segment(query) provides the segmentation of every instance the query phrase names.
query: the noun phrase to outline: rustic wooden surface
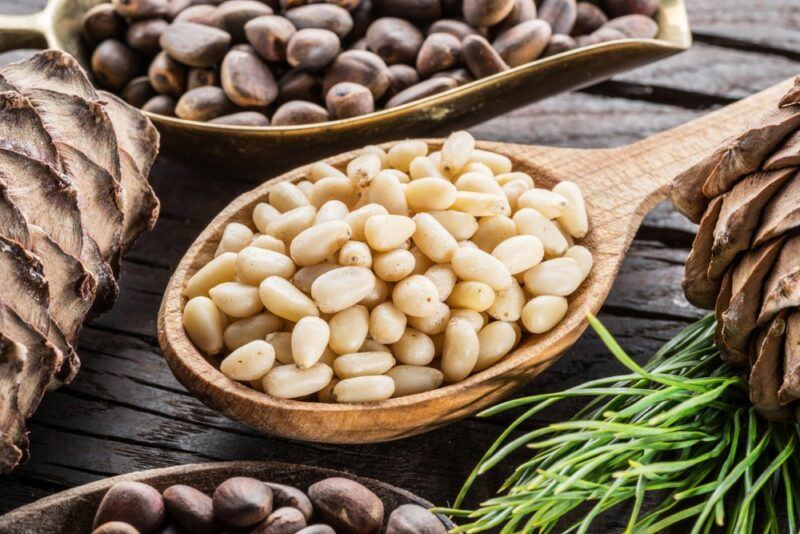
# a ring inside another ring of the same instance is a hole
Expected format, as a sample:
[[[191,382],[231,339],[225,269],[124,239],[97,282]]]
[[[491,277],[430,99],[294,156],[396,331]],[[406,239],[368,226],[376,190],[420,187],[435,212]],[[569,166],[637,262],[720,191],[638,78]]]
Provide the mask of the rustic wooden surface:
[[[315,445],[265,437],[206,408],[179,385],[166,366],[155,338],[155,317],[168,277],[195,236],[224,205],[253,185],[234,175],[211,176],[169,161],[159,161],[151,177],[164,206],[156,231],[143,237],[123,264],[122,295],[114,310],[85,328],[78,344],[84,367],[73,384],[48,396],[30,424],[33,458],[10,476],[0,477],[0,513],[59,491],[111,475],[184,463],[223,460],[276,460],[328,467],[383,480],[443,505],[456,495],[464,477],[508,421],[508,416],[487,420],[472,418],[430,433],[389,444],[353,446]],[[697,43],[691,51],[578,93],[556,97],[473,128],[476,137],[488,140],[575,147],[608,147],[624,145],[685,122],[800,73],[800,4],[795,0],[725,0],[724,9],[718,0],[687,0]],[[641,228],[600,317],[630,352],[641,360],[701,313],[685,301],[678,285],[694,229],[665,203],[652,212]],[[620,370],[593,334],[587,333],[559,363],[524,389],[523,393],[551,391]],[[30,12],[45,0],[0,0],[0,12]],[[506,472],[499,470],[482,479],[475,497],[489,496]],[[530,425],[568,417],[574,405],[551,409]],[[610,517],[596,532],[619,532],[620,524]]]

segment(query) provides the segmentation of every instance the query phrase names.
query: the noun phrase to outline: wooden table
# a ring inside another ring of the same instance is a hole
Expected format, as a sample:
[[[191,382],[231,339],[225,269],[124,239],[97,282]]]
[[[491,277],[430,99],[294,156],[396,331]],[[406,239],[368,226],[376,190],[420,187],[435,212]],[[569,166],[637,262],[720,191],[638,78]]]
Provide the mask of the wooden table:
[[[336,446],[295,442],[263,436],[212,411],[191,396],[172,376],[157,346],[155,318],[166,282],[186,248],[214,214],[241,192],[253,186],[234,175],[211,175],[160,160],[150,177],[164,207],[156,229],[139,241],[123,263],[120,300],[112,311],[84,328],[78,345],[83,368],[72,385],[48,395],[30,423],[32,460],[8,476],[0,477],[0,513],[70,487],[120,473],[195,462],[268,459],[330,467],[380,479],[412,491],[436,503],[445,505],[456,495],[462,480],[508,421],[502,417],[486,420],[471,418],[428,434],[393,443],[361,446]],[[687,121],[800,73],[800,2],[792,0],[688,0],[696,44],[689,52],[621,76],[585,91],[556,97],[477,126],[472,132],[480,139],[579,147],[605,147],[626,144]],[[684,261],[693,237],[694,227],[663,203],[648,217],[635,242],[600,317],[626,348],[641,360],[702,313],[686,303],[679,286]],[[532,382],[520,395],[556,390],[621,370],[594,335],[588,332],[551,370]],[[0,12],[29,12],[44,4],[44,0],[0,0]],[[477,497],[492,494],[507,471],[499,470],[478,483]],[[552,409],[532,426],[568,417],[575,405]],[[599,533],[621,530],[611,518]]]

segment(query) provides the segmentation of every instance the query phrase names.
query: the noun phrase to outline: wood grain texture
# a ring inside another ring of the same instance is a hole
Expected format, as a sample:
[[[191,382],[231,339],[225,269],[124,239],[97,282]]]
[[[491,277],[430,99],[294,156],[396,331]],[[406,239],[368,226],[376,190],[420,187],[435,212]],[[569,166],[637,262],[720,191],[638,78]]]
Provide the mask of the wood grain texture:
[[[161,160],[151,176],[165,209],[155,231],[140,240],[123,263],[122,292],[118,306],[83,330],[79,348],[84,367],[72,385],[49,396],[31,422],[32,460],[9,476],[0,477],[0,513],[71,487],[116,474],[194,462],[265,459],[328,467],[379,479],[410,490],[440,505],[452,501],[466,475],[515,413],[487,419],[471,417],[444,428],[393,443],[338,446],[306,444],[279,438],[267,438],[203,405],[180,385],[169,370],[155,339],[155,316],[169,276],[195,237],[223,207],[254,184],[235,172],[214,173]],[[623,146],[704,115],[734,99],[766,87],[780,79],[782,70],[800,72],[800,55],[767,46],[758,34],[769,37],[770,23],[782,28],[793,19],[779,20],[763,11],[764,1],[735,0],[721,9],[719,0],[689,0],[696,39],[703,43],[704,68],[690,68],[679,55],[653,65],[655,72],[637,70],[620,79],[580,92],[551,98],[481,124],[471,130],[479,139],[518,143],[590,148]],[[643,221],[599,317],[639,363],[688,323],[705,314],[686,303],[678,284],[695,228],[663,202]],[[623,371],[590,330],[558,362],[518,391],[517,396],[556,391],[593,379]],[[492,495],[523,453],[480,479],[469,501],[473,504]],[[523,431],[569,417],[580,404],[568,401],[531,420]],[[29,12],[44,0],[0,0],[0,12]],[[622,533],[622,519],[611,516],[601,518],[592,533]],[[769,0],[785,12],[798,9],[795,0]],[[259,182],[275,174],[270,167],[252,170]],[[737,62],[753,66],[736,70]],[[739,29],[730,32],[732,18]]]

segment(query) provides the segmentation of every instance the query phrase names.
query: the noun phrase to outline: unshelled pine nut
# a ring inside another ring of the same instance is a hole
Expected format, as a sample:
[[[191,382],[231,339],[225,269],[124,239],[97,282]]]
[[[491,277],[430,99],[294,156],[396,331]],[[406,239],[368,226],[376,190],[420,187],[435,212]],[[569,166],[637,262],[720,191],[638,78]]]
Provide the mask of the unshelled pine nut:
[[[283,321],[278,317],[269,313],[263,313],[238,320],[230,324],[224,331],[224,342],[227,349],[233,351],[246,344],[259,339],[264,340],[268,334],[279,331],[283,326]]]
[[[441,303],[439,299],[438,291],[435,285],[427,278],[422,275],[412,275],[396,284],[392,292],[392,300],[396,307],[407,315],[414,317],[428,317],[435,314]]]
[[[576,290],[583,280],[583,275],[577,262],[571,258],[561,257],[545,261],[525,272],[524,279],[526,289],[534,296],[543,295],[568,296]]]
[[[467,131],[458,131],[451,134],[442,146],[441,155],[441,167],[448,175],[453,176],[456,174],[465,166],[472,156],[475,146],[475,140]]]
[[[441,178],[445,178],[444,173],[440,170],[438,165],[429,157],[421,156],[411,161],[408,172],[412,180],[431,177]]]
[[[429,213],[418,213],[413,220],[416,224],[416,229],[412,238],[415,244],[423,254],[435,263],[440,263],[449,262],[458,248],[458,244],[454,237]]]
[[[491,169],[495,176],[506,173],[511,172],[512,168],[512,163],[510,159],[503,155],[479,149],[474,149],[470,157],[470,161],[482,163],[486,165]]]
[[[395,357],[401,364],[416,365],[427,365],[435,358],[435,348],[433,342],[429,336],[411,327],[405,329],[402,336],[392,346],[392,350]]]
[[[451,319],[445,332],[442,360],[442,371],[446,382],[450,383],[462,381],[472,372],[477,362],[479,351],[479,341],[477,332],[468,321],[461,319]]]
[[[287,248],[284,242],[270,235],[259,235],[254,237],[249,246],[273,251],[282,254],[286,256]]]
[[[370,316],[369,312],[365,306],[357,305],[337,313],[329,320],[330,330],[330,336],[329,347],[337,354],[342,354],[358,352],[366,339],[369,329],[369,320]]]
[[[290,258],[283,254],[269,250],[250,246],[239,252],[236,263],[236,273],[240,281],[253,286],[257,286],[266,278],[270,276],[278,276],[288,279],[294,275],[295,271],[295,265]]]
[[[369,268],[373,266],[373,260],[371,251],[368,245],[359,241],[349,241],[340,248],[338,255],[338,263],[342,266],[357,266]]]
[[[510,323],[502,321],[494,321],[482,328],[478,334],[479,344],[479,350],[478,359],[475,367],[475,371],[481,371],[495,364],[512,350],[516,343],[516,332]]]
[[[466,247],[460,247],[453,255],[451,265],[455,274],[463,280],[483,282],[496,291],[501,291],[510,287],[512,279],[510,272],[502,262],[494,256],[476,248]]]
[[[497,196],[492,194],[468,191],[458,191],[455,201],[451,207],[451,209],[465,212],[477,217],[483,217],[495,215],[510,215],[510,208],[505,195],[501,196]]]
[[[295,323],[305,316],[319,316],[319,311],[313,301],[304,294],[290,282],[283,278],[272,276],[265,279],[260,285],[258,289],[261,301],[269,312]]]
[[[395,359],[390,352],[363,352],[341,355],[334,362],[334,370],[337,376],[341,379],[351,378],[361,376],[381,375],[393,367],[395,363]]]
[[[347,205],[340,200],[328,200],[321,205],[316,214],[314,220],[314,224],[320,224],[324,222],[338,220],[343,222],[350,213]]]
[[[382,169],[382,163],[380,157],[374,154],[367,153],[357,157],[350,161],[347,166],[347,175],[349,179],[360,187],[367,187]]]
[[[469,309],[452,308],[451,311],[451,319],[458,318],[467,321],[475,330],[477,332],[481,330],[486,322],[483,313]]]
[[[351,212],[345,219],[351,230],[351,239],[361,241],[365,241],[364,229],[366,221],[373,216],[378,215],[387,215],[388,211],[381,205],[372,203],[365,205]]]
[[[253,233],[247,226],[237,223],[231,223],[226,226],[224,231],[217,250],[215,256],[218,256],[226,252],[238,252],[248,245],[252,241]]]
[[[552,219],[556,218],[563,214],[567,207],[567,199],[561,195],[545,189],[534,188],[528,190],[519,197],[517,204],[519,208],[534,208],[547,218]]]
[[[555,222],[550,220],[536,210],[531,208],[522,208],[512,217],[515,223],[519,234],[533,235],[540,240],[544,248],[545,254],[550,257],[563,255],[566,251],[569,245],[566,239],[559,229]]]
[[[484,283],[475,281],[463,281],[457,283],[447,301],[450,306],[456,308],[466,308],[481,312],[486,311],[494,302],[496,295],[493,289],[488,285]]]
[[[473,216],[464,212],[452,210],[443,210],[439,211],[431,211],[430,215],[434,217],[457,241],[463,241],[471,238],[478,229],[478,220]]]
[[[352,205],[357,199],[357,191],[354,182],[346,177],[328,177],[320,180],[313,184],[310,190],[309,199],[312,205],[319,208],[327,202],[333,200],[337,200],[348,206]]]
[[[335,263],[324,262],[317,265],[303,267],[297,271],[292,278],[292,282],[298,289],[304,293],[310,293],[314,281],[320,276],[331,270],[338,268],[339,266]]]
[[[316,209],[311,205],[300,207],[287,212],[276,218],[269,223],[266,230],[267,235],[272,236],[286,243],[290,243],[298,234],[312,225],[316,214]]]
[[[366,203],[380,204],[389,214],[406,216],[409,212],[406,201],[404,187],[396,175],[387,171],[381,171],[373,180],[363,197]]]
[[[229,354],[220,364],[220,370],[225,376],[234,380],[243,381],[258,380],[268,373],[273,366],[275,359],[275,355],[273,347],[264,340],[255,340],[240,347]]]
[[[265,376],[262,383],[265,391],[271,396],[286,399],[292,399],[307,396],[322,390],[331,380],[333,376],[333,369],[324,363],[318,363],[307,369],[300,369],[295,364],[284,365],[274,368]]]
[[[231,317],[240,318],[248,317],[257,313],[263,308],[259,295],[258,288],[237,282],[225,282],[209,290],[209,294],[214,303],[220,311]]]
[[[323,274],[314,281],[311,287],[311,294],[314,301],[321,311],[325,313],[335,313],[355,305],[368,296],[373,290],[376,278],[371,270],[363,267],[339,267]]]
[[[562,195],[567,201],[567,206],[563,213],[557,218],[562,227],[573,237],[578,238],[584,238],[588,232],[588,220],[585,205],[584,197],[578,185],[572,182],[564,181],[559,183],[553,188],[553,192]]]
[[[197,347],[205,354],[212,355],[219,353],[223,348],[223,321],[218,309],[211,299],[203,296],[197,296],[188,301],[183,312],[182,322],[188,336]]]
[[[413,365],[397,365],[390,370],[385,374],[394,381],[395,387],[393,397],[399,397],[426,392],[440,387],[444,380],[443,373],[437,369],[429,367]]]
[[[290,244],[290,256],[298,266],[308,266],[320,263],[344,245],[350,238],[351,233],[349,225],[343,221],[328,221],[308,228],[297,235]]]
[[[456,186],[444,179],[432,177],[418,179],[413,181],[405,188],[406,200],[407,204],[412,210],[417,211],[447,210],[455,201],[457,192]]]
[[[487,312],[491,317],[501,321],[515,321],[519,320],[523,309],[526,303],[526,296],[524,291],[516,280],[513,280],[511,287],[506,290],[497,293],[495,300]]]
[[[591,270],[593,265],[593,257],[591,252],[585,247],[578,245],[570,247],[564,255],[564,257],[570,258],[576,261],[581,270],[582,276],[582,280],[586,278]]]
[[[369,317],[369,334],[372,339],[383,344],[391,344],[397,342],[402,336],[406,328],[407,318],[405,314],[391,302],[383,302],[371,310]]]
[[[373,269],[376,275],[381,279],[387,282],[397,282],[409,276],[413,271],[416,263],[414,255],[410,251],[402,249],[396,249],[388,252],[377,254],[374,259],[373,264]]]
[[[457,277],[451,266],[444,264],[436,264],[427,269],[424,274],[427,278],[431,280],[436,287],[439,294],[439,298],[442,302],[446,301],[455,286],[457,281]]]
[[[275,332],[267,335],[266,340],[273,348],[275,352],[276,360],[282,364],[293,364],[294,362],[291,349],[291,332]]]
[[[395,388],[394,381],[389,376],[363,376],[342,380],[335,385],[333,392],[333,396],[336,402],[342,403],[371,402],[385,400],[391,397]]]
[[[280,215],[279,211],[268,203],[258,203],[254,209],[252,218],[255,225],[261,233],[266,233],[266,229],[269,223]]]
[[[328,323],[324,320],[318,317],[306,316],[299,320],[292,330],[291,342],[292,356],[295,363],[300,369],[306,369],[317,363],[324,353],[330,338],[330,329]]]
[[[364,227],[364,232],[366,240],[370,247],[377,251],[389,251],[397,248],[408,240],[414,234],[416,227],[415,222],[411,218],[399,215],[378,215],[368,218]]]
[[[508,217],[497,215],[499,216],[484,217],[479,222],[478,229],[472,238],[473,243],[485,252],[491,253],[498,244],[518,234],[516,225],[512,219]]]
[[[185,296],[192,298],[198,296],[205,296],[211,288],[222,283],[232,281],[236,274],[236,269],[237,253],[226,252],[213,259],[196,272],[189,280],[184,291]]]
[[[492,255],[498,259],[508,270],[513,275],[523,272],[539,264],[542,260],[544,256],[544,249],[542,243],[537,237],[530,235],[519,235],[510,238],[497,245],[492,252]]]
[[[309,180],[313,183],[327,177],[346,177],[345,174],[335,167],[324,162],[316,162],[310,166],[308,176]]]
[[[428,149],[427,145],[424,141],[416,140],[409,140],[396,143],[388,152],[388,162],[391,167],[398,169],[404,172],[408,172],[411,162],[418,157],[425,157],[428,153]]]
[[[521,317],[523,324],[528,331],[534,334],[539,334],[547,332],[557,325],[564,317],[568,309],[568,303],[565,297],[545,295],[533,298],[527,303],[523,309]]]

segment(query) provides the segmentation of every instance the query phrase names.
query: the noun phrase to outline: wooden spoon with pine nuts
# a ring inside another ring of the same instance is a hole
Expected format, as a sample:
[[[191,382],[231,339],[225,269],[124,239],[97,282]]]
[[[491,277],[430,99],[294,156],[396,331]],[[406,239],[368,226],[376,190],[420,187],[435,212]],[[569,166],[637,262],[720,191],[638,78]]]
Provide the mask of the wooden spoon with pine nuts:
[[[213,220],[188,251],[170,281],[162,303],[158,323],[159,339],[170,366],[180,381],[202,401],[231,418],[246,423],[265,432],[290,438],[331,443],[360,443],[393,440],[431,430],[464,417],[494,403],[550,366],[587,328],[586,313],[597,313],[607,296],[627,250],[644,216],[660,201],[666,198],[670,180],[696,163],[725,140],[739,133],[778,101],[791,85],[789,81],[697,120],[629,146],[612,149],[584,150],[479,142],[476,148],[508,156],[515,170],[524,172],[535,178],[537,186],[549,189],[566,180],[576,183],[583,192],[591,231],[581,244],[591,250],[595,265],[585,282],[569,298],[569,308],[563,320],[544,334],[524,336],[518,347],[498,363],[459,382],[426,392],[367,404],[329,404],[277,399],[230,379],[218,371],[218,358],[203,356],[186,335],[181,319],[186,301],[184,289],[191,276],[215,256],[223,229],[233,222],[252,224],[255,209],[279,183],[305,180],[310,167],[298,168],[238,197]],[[330,158],[325,163],[342,169],[361,152],[353,152]],[[381,219],[374,221],[375,240],[388,237],[381,234]],[[432,151],[442,148],[442,140],[427,141]],[[274,291],[289,290],[276,280]],[[387,251],[397,244],[386,242]],[[435,249],[425,253],[434,258]]]

